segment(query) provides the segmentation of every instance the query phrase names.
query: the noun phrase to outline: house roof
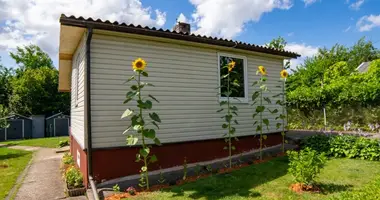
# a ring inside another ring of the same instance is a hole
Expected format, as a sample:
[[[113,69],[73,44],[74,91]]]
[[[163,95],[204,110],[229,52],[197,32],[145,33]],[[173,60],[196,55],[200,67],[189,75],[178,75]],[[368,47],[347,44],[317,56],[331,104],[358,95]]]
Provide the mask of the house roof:
[[[198,35],[179,32],[168,30],[158,29],[154,27],[151,28],[147,26],[143,27],[140,25],[127,24],[118,22],[103,21],[100,19],[93,20],[95,19],[89,18],[85,19],[84,17],[67,16],[62,13],[60,20],[61,25],[77,27],[84,28],[89,28],[112,31],[128,33],[135,34],[179,40],[214,45],[226,47],[233,47],[238,49],[270,54],[282,56],[292,58],[296,58],[300,56],[299,54],[293,52],[276,49],[253,44],[246,43],[238,41],[229,40],[215,37],[210,37]]]
[[[372,62],[365,62],[361,63],[357,68],[357,71],[361,73],[363,73],[367,72],[371,63]]]
[[[46,120],[50,120],[48,119],[54,118],[60,116],[67,116],[67,117],[69,116],[62,113],[64,112],[61,112],[50,116],[45,119]]]

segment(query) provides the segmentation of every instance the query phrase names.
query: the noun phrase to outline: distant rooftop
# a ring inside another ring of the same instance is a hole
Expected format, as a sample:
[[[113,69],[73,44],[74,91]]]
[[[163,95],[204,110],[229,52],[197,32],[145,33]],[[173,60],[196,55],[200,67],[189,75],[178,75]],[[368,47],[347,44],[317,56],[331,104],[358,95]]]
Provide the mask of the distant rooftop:
[[[368,62],[364,62],[360,64],[357,68],[357,70],[359,73],[363,73],[367,72],[371,63],[370,61]]]

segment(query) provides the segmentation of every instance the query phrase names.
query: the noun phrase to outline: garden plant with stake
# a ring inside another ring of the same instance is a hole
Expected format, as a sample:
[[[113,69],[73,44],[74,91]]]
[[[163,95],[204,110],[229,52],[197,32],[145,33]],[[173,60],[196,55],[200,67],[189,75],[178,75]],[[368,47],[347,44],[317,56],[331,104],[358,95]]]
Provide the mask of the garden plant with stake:
[[[136,162],[143,162],[143,166],[141,167],[140,174],[141,177],[139,186],[149,189],[149,184],[148,165],[157,161],[157,157],[154,155],[150,155],[150,151],[151,147],[147,143],[149,139],[153,141],[156,145],[161,145],[160,140],[156,136],[156,132],[154,128],[159,128],[158,123],[162,122],[161,121],[158,114],[154,112],[149,113],[149,122],[144,118],[143,114],[143,110],[152,110],[152,101],[146,98],[150,98],[158,103],[160,102],[152,95],[148,95],[143,98],[142,93],[142,89],[148,86],[153,86],[152,84],[142,81],[142,77],[148,77],[148,73],[145,69],[147,64],[143,59],[139,58],[132,62],[132,67],[135,74],[129,78],[126,82],[135,81],[135,84],[130,87],[131,90],[126,94],[126,99],[123,104],[125,104],[133,100],[135,100],[137,104],[137,111],[129,108],[125,110],[121,117],[122,119],[125,118],[130,117],[131,123],[128,127],[123,133],[124,134],[131,132],[133,132],[128,135],[126,140],[128,145],[136,145],[141,138],[141,147],[139,151],[136,155]]]
[[[220,102],[220,105],[222,108],[217,111],[218,112],[222,112],[225,108],[222,106],[226,106],[226,114],[221,118],[225,118],[225,123],[223,123],[222,127],[223,129],[227,129],[227,133],[223,135],[225,138],[226,143],[228,143],[228,146],[225,146],[224,149],[229,151],[229,167],[232,168],[232,151],[235,150],[235,146],[232,145],[232,140],[236,131],[236,130],[235,126],[234,128],[232,122],[234,122],[237,126],[238,122],[239,121],[232,119],[238,115],[237,113],[238,109],[236,106],[231,105],[231,95],[236,89],[230,86],[233,85],[236,87],[239,87],[237,80],[233,80],[231,75],[235,73],[235,74],[238,73],[233,71],[234,68],[236,63],[234,61],[230,61],[227,65],[222,67],[222,72],[226,72],[221,74],[221,81],[225,82],[225,84],[221,84],[220,88],[221,94],[221,95],[226,97],[226,100]],[[236,136],[235,139],[237,139]]]
[[[285,139],[286,134],[285,132],[287,128],[287,127],[285,124],[285,119],[287,118],[286,101],[286,95],[285,90],[286,84],[286,80],[288,76],[288,74],[287,70],[290,66],[290,62],[288,60],[287,62],[280,74],[281,77],[279,82],[282,84],[275,87],[283,89],[282,90],[282,92],[273,96],[273,98],[281,97],[281,100],[277,100],[276,103],[277,105],[281,106],[282,110],[279,116],[276,117],[275,120],[281,119],[281,123],[277,123],[276,126],[277,131],[281,126],[282,128],[281,134],[282,136],[282,152],[285,153],[285,143],[287,143],[287,141]],[[276,109],[272,111],[269,111],[273,114],[277,113],[278,110]]]
[[[253,125],[255,126],[256,124],[256,132],[260,132],[260,139],[259,137],[260,147],[259,149],[260,153],[260,159],[261,161],[263,157],[262,152],[263,144],[263,140],[267,140],[267,135],[263,135],[263,123],[267,128],[268,131],[269,129],[269,119],[265,118],[263,118],[263,112],[265,111],[265,107],[263,104],[263,100],[267,102],[269,104],[271,104],[271,101],[269,97],[265,97],[264,98],[263,93],[269,90],[265,84],[267,80],[267,74],[266,70],[263,66],[259,66],[257,71],[256,74],[261,76],[259,80],[254,82],[252,86],[258,85],[259,86],[259,90],[254,92],[252,96],[252,105],[256,105],[258,103],[260,105],[256,106],[255,112],[252,116],[254,120],[258,114],[259,118],[259,121],[256,120]],[[271,112],[272,113],[269,108],[267,110]],[[259,99],[258,100],[258,102],[255,100]]]

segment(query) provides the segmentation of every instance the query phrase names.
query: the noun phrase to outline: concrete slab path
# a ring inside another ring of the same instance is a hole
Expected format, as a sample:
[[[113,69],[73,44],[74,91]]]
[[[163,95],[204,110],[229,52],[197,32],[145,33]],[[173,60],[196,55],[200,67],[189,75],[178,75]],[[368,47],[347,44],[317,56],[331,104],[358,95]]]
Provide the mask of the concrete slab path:
[[[15,197],[15,200],[43,200],[66,199],[70,199],[70,198],[66,198],[64,191],[64,182],[63,182],[60,170],[60,164],[63,154],[64,153],[56,153],[54,149],[49,148],[31,147],[16,146],[12,146],[8,148],[27,150],[32,151],[37,151],[34,156],[31,164],[29,168],[26,173],[26,175],[22,181],[21,187],[19,188]],[[71,198],[73,199],[88,199],[84,196]]]

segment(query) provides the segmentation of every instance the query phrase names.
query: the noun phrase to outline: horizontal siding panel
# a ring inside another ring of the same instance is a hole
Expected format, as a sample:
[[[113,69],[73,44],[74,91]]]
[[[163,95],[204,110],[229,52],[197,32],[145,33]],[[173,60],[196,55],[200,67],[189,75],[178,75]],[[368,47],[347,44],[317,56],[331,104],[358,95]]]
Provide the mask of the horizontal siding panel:
[[[124,146],[126,136],[121,134],[128,125],[129,121],[120,119],[121,114],[128,107],[135,108],[134,101],[125,106],[123,102],[131,84],[124,82],[133,74],[130,63],[138,57],[144,58],[148,64],[149,78],[143,77],[143,81],[153,83],[156,87],[145,87],[142,95],[153,94],[161,103],[153,102],[152,112],[157,112],[163,121],[157,133],[162,142],[176,142],[220,138],[224,135],[221,126],[224,122],[220,117],[225,114],[215,112],[220,108],[217,94],[218,78],[218,52],[213,50],[147,41],[142,41],[134,39],[108,36],[95,34],[92,41],[91,82],[91,107],[93,144],[95,148],[105,147]],[[266,83],[270,91],[264,95],[270,97],[281,92],[282,88],[275,88],[279,83],[279,73],[282,68],[282,60],[247,55],[248,83],[249,98],[256,89],[250,85],[260,77],[256,75],[257,66],[264,65],[270,74]],[[236,119],[240,122],[236,126],[238,135],[256,135],[252,117],[255,107],[247,103],[232,103],[239,108],[239,115]],[[262,114],[272,122],[268,133],[277,131],[275,125],[279,120],[274,120],[278,114],[271,114],[266,111]],[[278,98],[272,98],[272,104],[265,104],[270,110],[282,108],[274,103]]]
[[[79,46],[73,56],[73,67],[72,65],[73,72],[71,76],[72,80],[71,81],[73,86],[71,92],[71,133],[76,139],[80,146],[84,148],[85,144],[84,125],[84,104],[85,104],[84,100],[85,90],[84,92],[85,68],[84,70],[85,65],[79,66],[81,62],[85,62],[85,48],[84,37],[83,37]],[[76,102],[75,98],[76,91],[78,87],[78,98]],[[78,86],[75,86],[77,77],[78,81]],[[78,78],[76,72],[74,71],[79,69],[78,74]]]

